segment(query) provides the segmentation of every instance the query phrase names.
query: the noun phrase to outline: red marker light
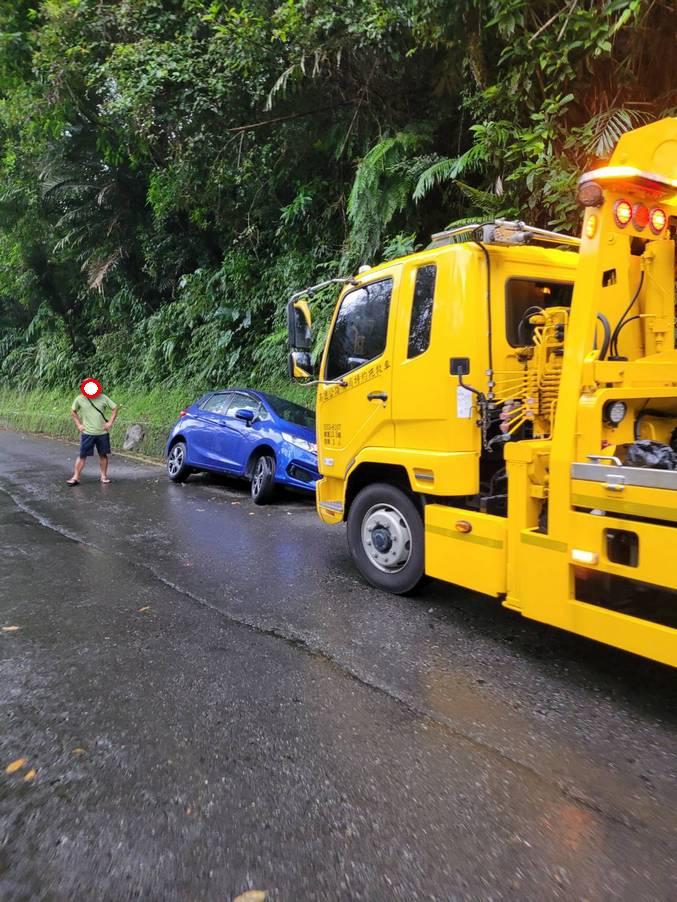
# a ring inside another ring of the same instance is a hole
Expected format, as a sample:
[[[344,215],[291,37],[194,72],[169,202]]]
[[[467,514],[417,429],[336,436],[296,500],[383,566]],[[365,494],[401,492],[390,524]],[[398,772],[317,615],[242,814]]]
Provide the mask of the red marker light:
[[[100,383],[97,380],[90,378],[83,380],[80,386],[80,390],[82,394],[89,398],[97,397],[102,391]]]
[[[633,210],[631,204],[625,200],[619,200],[615,203],[613,212],[615,221],[618,226],[623,228],[628,225],[632,218]]]
[[[649,212],[647,207],[643,204],[639,203],[634,206],[633,224],[638,231],[642,231],[649,222]]]
[[[658,207],[653,209],[650,214],[650,226],[654,234],[660,234],[666,226],[667,218],[665,211],[661,208]]]
[[[188,413],[189,412],[185,409],[182,409],[179,414],[179,418],[186,416]]]

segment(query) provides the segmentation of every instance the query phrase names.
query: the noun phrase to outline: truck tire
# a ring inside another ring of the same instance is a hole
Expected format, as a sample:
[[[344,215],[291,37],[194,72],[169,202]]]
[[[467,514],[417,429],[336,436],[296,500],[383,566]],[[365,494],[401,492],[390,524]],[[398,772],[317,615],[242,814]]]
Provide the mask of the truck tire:
[[[350,507],[347,523],[347,534],[350,553],[357,568],[367,581],[376,587],[394,594],[404,594],[413,590],[421,581],[424,575],[424,528],[420,512],[410,495],[389,483],[377,483],[366,487],[359,492]]]

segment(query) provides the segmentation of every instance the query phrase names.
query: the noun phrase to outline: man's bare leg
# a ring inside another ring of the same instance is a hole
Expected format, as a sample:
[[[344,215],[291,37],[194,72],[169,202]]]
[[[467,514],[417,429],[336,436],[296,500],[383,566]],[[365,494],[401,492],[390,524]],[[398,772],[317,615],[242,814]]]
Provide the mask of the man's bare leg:
[[[81,474],[86,462],[86,458],[82,457],[77,457],[75,461],[74,470],[73,476],[67,481],[70,483],[79,482]]]
[[[106,483],[110,482],[108,475],[108,470],[109,460],[108,455],[99,455],[100,476],[101,482]]]

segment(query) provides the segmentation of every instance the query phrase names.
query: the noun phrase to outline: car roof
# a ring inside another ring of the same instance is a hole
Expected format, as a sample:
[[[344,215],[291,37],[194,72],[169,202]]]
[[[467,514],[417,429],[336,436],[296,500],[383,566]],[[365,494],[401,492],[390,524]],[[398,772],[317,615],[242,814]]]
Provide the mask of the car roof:
[[[294,401],[287,399],[258,390],[236,386],[222,389],[215,389],[204,394],[198,401],[204,400],[216,394],[222,394],[238,392],[252,396],[259,400],[267,403],[269,407],[273,407],[272,401],[279,398],[282,400],[300,407],[314,415],[314,411]],[[280,416],[273,408],[272,412],[277,416]]]

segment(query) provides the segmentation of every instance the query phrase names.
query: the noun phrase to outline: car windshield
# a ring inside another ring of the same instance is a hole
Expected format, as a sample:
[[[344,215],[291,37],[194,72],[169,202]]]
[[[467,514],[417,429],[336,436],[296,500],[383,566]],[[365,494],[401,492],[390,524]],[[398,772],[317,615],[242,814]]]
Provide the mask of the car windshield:
[[[285,399],[276,396],[266,395],[265,397],[275,414],[282,419],[294,424],[311,428],[315,428],[315,414],[310,410]]]

